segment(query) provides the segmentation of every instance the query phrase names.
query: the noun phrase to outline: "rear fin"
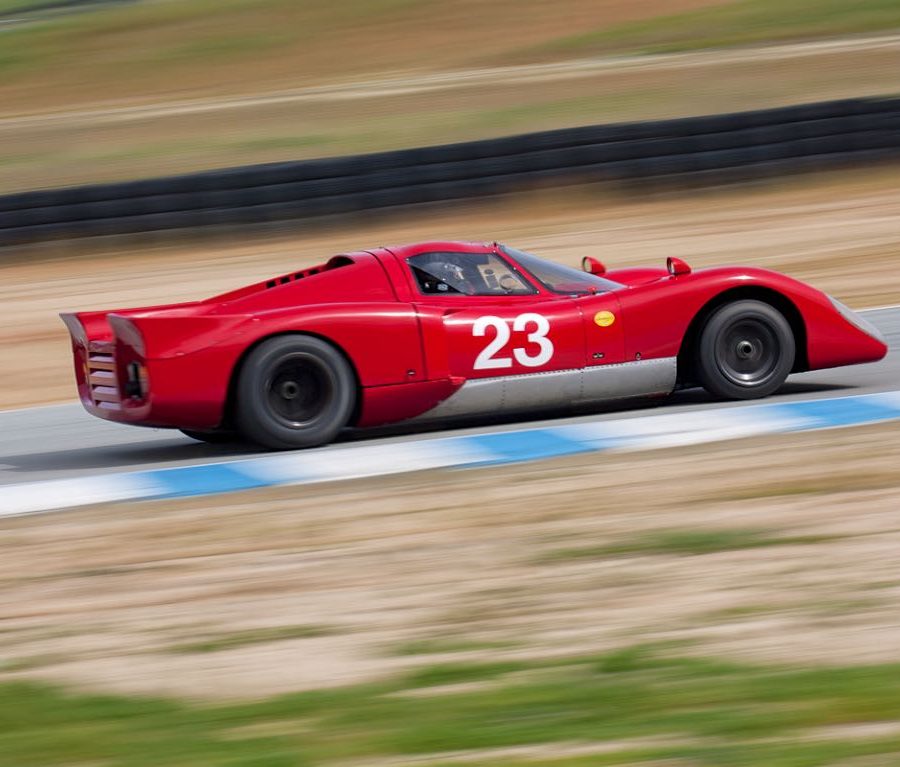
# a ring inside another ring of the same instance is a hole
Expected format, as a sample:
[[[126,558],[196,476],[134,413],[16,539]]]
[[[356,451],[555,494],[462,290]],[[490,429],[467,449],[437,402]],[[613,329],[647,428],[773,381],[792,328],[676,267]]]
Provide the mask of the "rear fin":
[[[86,347],[88,340],[87,332],[80,320],[77,313],[71,312],[66,312],[59,315],[69,331],[73,343],[82,347]]]
[[[74,341],[81,337],[85,345],[89,342],[112,342],[114,338],[113,330],[108,321],[108,316],[114,314],[124,316],[177,309],[188,309],[201,306],[201,302],[184,302],[143,307],[79,312],[64,312],[59,315],[69,330]]]
[[[109,312],[103,311],[91,311],[87,312],[66,312],[59,315],[68,328],[74,342],[86,347],[91,342],[108,342],[113,340],[113,332],[106,319]]]

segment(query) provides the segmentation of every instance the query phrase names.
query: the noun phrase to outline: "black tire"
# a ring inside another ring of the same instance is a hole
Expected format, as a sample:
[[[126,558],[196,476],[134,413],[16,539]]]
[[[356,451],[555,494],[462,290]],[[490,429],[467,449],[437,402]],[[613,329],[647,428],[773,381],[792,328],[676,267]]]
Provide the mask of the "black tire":
[[[356,404],[356,379],[350,364],[337,349],[321,339],[302,335],[275,337],[265,341],[252,351],[242,366],[237,384],[236,417],[239,430],[248,440],[272,449],[293,449],[317,446],[332,441],[349,420]]]
[[[211,444],[226,444],[240,441],[239,435],[232,431],[217,430],[209,431],[199,431],[184,429],[179,429],[185,436],[198,441]]]
[[[695,365],[699,382],[710,394],[729,399],[750,399],[768,396],[780,388],[793,368],[796,350],[795,341],[791,327],[783,315],[768,303],[752,300],[742,300],[722,306],[711,315],[702,329],[696,349]]]

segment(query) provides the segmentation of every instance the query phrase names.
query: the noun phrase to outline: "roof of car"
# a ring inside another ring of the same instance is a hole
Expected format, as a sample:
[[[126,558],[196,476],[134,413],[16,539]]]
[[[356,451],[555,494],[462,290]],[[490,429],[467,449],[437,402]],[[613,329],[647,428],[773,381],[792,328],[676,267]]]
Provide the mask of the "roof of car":
[[[425,252],[448,252],[464,253],[468,252],[479,253],[488,252],[494,248],[496,244],[480,241],[430,241],[426,242],[400,245],[387,246],[383,248],[402,258]]]

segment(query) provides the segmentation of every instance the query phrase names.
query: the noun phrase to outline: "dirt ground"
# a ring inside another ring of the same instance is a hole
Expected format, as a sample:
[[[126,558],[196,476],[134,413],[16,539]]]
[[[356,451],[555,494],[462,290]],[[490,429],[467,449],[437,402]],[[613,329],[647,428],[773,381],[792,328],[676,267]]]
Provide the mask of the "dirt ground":
[[[900,189],[896,169],[820,175],[756,187],[625,197],[594,189],[569,189],[429,211],[407,211],[350,222],[345,220],[309,231],[275,232],[194,242],[131,243],[121,240],[42,245],[6,255],[0,265],[0,408],[13,408],[74,399],[68,334],[56,315],[61,311],[126,307],[199,299],[254,281],[326,260],[331,254],[389,243],[436,239],[500,240],[574,266],[585,254],[601,258],[610,267],[645,263],[662,264],[668,255],[683,257],[697,267],[737,262],[780,270],[827,290],[856,308],[900,302],[900,273],[896,268],[900,242]]]
[[[201,499],[111,506],[0,522],[0,677],[50,680],[95,689],[204,698],[252,697],[378,678],[419,664],[450,660],[494,660],[572,655],[649,643],[710,656],[806,664],[892,661],[900,652],[900,560],[895,556],[900,537],[900,434],[895,424],[632,454],[595,454],[504,468],[426,473],[309,488],[288,488]],[[700,531],[732,542],[694,552],[654,540],[673,531]],[[768,546],[733,543],[758,534],[769,536]]]

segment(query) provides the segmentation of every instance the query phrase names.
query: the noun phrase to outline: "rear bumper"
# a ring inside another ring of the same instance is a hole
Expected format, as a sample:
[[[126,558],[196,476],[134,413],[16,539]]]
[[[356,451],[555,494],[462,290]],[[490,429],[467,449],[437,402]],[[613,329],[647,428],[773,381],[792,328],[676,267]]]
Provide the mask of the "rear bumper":
[[[213,429],[223,423],[230,366],[221,356],[210,351],[164,359],[146,360],[138,358],[116,341],[98,341],[80,342],[73,337],[73,354],[78,395],[86,411],[99,418],[127,424],[161,428]]]
[[[208,430],[223,425],[230,379],[244,344],[228,331],[244,321],[245,317],[213,318],[196,316],[187,310],[176,316],[148,317],[126,310],[121,312],[85,312],[60,314],[70,333],[77,389],[82,404],[89,413],[105,420],[152,427]]]

